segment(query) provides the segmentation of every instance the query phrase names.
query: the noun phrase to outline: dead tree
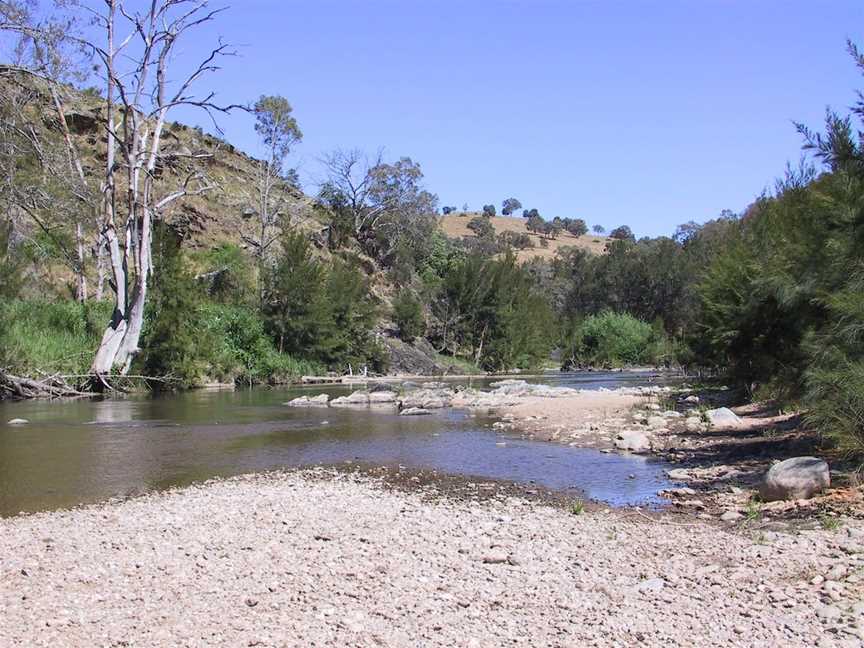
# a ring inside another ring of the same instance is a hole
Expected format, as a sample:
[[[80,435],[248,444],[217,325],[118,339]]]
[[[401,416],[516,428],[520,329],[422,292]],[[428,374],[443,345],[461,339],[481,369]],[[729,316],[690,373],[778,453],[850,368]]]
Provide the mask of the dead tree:
[[[171,204],[184,197],[204,193],[213,187],[199,172],[190,173],[180,185],[161,193],[156,179],[163,131],[169,111],[182,105],[200,107],[213,117],[213,112],[225,112],[240,106],[219,106],[214,101],[214,92],[197,99],[192,93],[192,86],[204,76],[219,69],[218,58],[233,53],[221,42],[180,82],[169,91],[169,66],[177,44],[191,31],[214,20],[222,9],[210,9],[207,0],[152,0],[142,13],[132,12],[126,0],[104,0],[104,11],[92,10],[95,21],[107,38],[104,45],[88,42],[104,71],[107,106],[107,140],[105,172],[101,187],[101,232],[108,249],[115,305],[111,320],[103,335],[90,370],[101,381],[114,371],[127,375],[134,357],[138,354],[149,281],[154,272],[152,253],[153,224]]]

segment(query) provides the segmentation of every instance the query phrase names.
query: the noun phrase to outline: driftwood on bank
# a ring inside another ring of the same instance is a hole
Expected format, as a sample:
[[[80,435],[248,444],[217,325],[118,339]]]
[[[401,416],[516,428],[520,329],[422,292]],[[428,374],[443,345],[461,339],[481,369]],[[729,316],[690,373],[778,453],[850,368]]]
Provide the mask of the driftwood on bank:
[[[9,399],[13,400],[39,398],[60,398],[92,396],[92,393],[82,392],[68,383],[63,377],[58,375],[50,376],[40,380],[17,376],[0,371],[0,400]]]

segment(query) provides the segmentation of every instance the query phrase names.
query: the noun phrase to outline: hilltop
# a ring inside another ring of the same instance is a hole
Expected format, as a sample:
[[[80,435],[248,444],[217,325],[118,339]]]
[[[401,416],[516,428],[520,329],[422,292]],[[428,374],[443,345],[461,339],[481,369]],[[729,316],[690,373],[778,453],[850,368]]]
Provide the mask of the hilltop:
[[[541,246],[541,235],[529,232],[526,226],[526,219],[519,217],[496,216],[488,218],[495,231],[496,235],[505,232],[511,232],[527,234],[534,244],[533,248],[517,251],[518,260],[524,262],[535,258],[546,259],[552,259],[560,249],[567,247],[574,247],[586,250],[594,254],[602,254],[608,241],[607,237],[588,234],[577,237],[563,230],[556,239],[547,239],[547,247]],[[475,237],[475,233],[468,229],[468,224],[474,217],[483,217],[479,212],[460,212],[446,215],[439,218],[440,227],[448,238]]]

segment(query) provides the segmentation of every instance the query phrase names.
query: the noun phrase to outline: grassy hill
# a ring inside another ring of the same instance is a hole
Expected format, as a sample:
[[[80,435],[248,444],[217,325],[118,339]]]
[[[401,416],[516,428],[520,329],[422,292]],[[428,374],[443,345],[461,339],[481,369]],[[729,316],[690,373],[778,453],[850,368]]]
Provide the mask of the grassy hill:
[[[590,234],[578,238],[567,232],[561,232],[557,239],[547,241],[548,247],[541,247],[541,236],[527,231],[526,224],[526,219],[519,217],[509,217],[497,216],[489,219],[497,234],[509,231],[528,234],[535,246],[534,248],[519,251],[517,256],[520,261],[528,261],[534,258],[552,259],[557,251],[565,247],[572,247],[581,248],[595,254],[603,254],[608,238]],[[467,226],[471,219],[482,214],[476,212],[464,214],[460,213],[443,216],[439,220],[441,228],[449,238],[474,237],[475,235]]]

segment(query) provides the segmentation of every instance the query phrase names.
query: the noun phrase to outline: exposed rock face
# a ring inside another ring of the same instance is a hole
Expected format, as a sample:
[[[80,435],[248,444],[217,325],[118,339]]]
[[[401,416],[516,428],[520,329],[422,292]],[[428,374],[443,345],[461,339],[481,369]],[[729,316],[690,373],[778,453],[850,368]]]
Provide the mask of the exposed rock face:
[[[396,374],[425,375],[441,375],[445,373],[445,367],[435,361],[435,349],[424,339],[419,339],[412,343],[407,343],[395,337],[384,337],[383,341],[389,353],[389,362],[390,372]]]
[[[830,472],[828,463],[816,457],[794,457],[773,465],[768,471],[760,488],[760,495],[764,501],[771,501],[797,499],[808,499],[830,486]]]

